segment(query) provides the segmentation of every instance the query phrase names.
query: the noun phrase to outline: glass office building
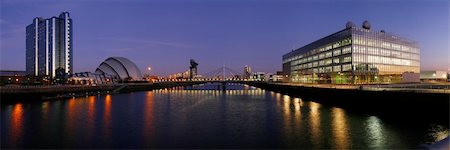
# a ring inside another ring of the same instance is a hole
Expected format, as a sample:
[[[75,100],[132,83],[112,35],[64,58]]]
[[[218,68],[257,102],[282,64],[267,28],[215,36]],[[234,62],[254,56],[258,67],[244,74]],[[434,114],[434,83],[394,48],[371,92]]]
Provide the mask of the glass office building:
[[[33,23],[26,27],[26,71],[28,75],[39,76],[47,76],[52,77],[69,75],[73,73],[73,47],[72,20],[70,17],[68,12],[63,12],[57,17],[52,17],[47,19],[39,18],[33,19]]]
[[[357,27],[349,21],[344,29],[314,42],[283,55],[283,72],[288,78],[290,82],[313,83],[353,84],[389,83],[402,82],[402,73],[420,73],[420,51],[417,43],[411,40],[387,33],[384,30],[378,31],[371,30],[369,22],[365,21],[361,27]]]

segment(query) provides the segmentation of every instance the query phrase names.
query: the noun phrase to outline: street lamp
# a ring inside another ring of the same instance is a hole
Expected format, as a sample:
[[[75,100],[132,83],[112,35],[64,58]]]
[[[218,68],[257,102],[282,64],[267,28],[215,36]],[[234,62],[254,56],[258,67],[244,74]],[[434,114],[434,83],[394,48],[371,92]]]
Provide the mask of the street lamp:
[[[150,72],[152,68],[150,66],[146,69],[148,70],[148,78],[147,76],[148,79],[146,80],[151,81]]]

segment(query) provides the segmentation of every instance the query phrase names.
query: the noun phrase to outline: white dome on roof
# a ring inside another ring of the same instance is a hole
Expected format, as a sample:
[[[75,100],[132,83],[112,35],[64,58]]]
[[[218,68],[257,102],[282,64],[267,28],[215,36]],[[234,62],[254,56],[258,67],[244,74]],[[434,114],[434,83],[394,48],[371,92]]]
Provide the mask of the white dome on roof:
[[[108,58],[99,65],[95,72],[105,74],[114,75],[118,77],[123,80],[142,80],[142,76],[141,72],[137,66],[132,62],[128,59],[123,57],[111,57],[109,58]]]
[[[349,21],[346,23],[346,28],[350,28],[355,27],[355,24],[353,22]]]
[[[369,22],[370,21],[365,20],[363,23],[362,27],[365,29],[366,29],[370,30],[371,26]]]

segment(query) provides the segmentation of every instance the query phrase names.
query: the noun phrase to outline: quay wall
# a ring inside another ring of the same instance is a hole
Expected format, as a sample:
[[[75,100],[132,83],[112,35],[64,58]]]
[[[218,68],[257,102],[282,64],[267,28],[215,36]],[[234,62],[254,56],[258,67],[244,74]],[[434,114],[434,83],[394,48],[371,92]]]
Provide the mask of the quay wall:
[[[450,94],[444,93],[423,93],[399,91],[376,91],[353,89],[320,88],[316,87],[295,86],[278,84],[274,84],[263,82],[244,82],[248,85],[300,98],[304,100],[318,102],[325,105],[341,107],[351,111],[359,111],[391,117],[397,117],[401,120],[407,118],[411,119],[418,118],[422,118],[434,120],[438,120],[448,125],[449,120]]]

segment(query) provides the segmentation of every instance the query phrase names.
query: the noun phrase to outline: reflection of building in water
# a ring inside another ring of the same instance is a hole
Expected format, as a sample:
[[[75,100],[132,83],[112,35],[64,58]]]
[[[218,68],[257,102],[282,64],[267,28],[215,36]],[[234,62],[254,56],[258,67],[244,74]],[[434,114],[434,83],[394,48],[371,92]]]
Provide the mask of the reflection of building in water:
[[[416,42],[388,33],[382,30],[378,31],[371,30],[369,22],[365,21],[362,27],[357,27],[349,21],[344,29],[283,55],[283,73],[288,76],[290,82],[315,83],[334,83],[339,84],[344,83],[390,83],[402,81],[402,73],[409,72],[420,73],[420,51]]]
[[[332,129],[334,138],[333,139],[335,145],[335,149],[349,149],[350,142],[349,139],[349,131],[347,123],[345,112],[343,109],[334,107],[333,109],[332,107]]]
[[[320,138],[319,140],[320,134],[320,113],[319,109],[321,104],[314,102],[311,101],[309,107],[310,111],[309,118],[311,137],[312,144],[317,148],[319,145],[320,147]]]
[[[369,138],[367,142],[371,144],[370,146],[369,144],[370,149],[379,149],[384,147],[386,143],[385,138],[383,134],[383,127],[381,122],[378,118],[374,116],[370,116],[368,119],[366,125],[367,123],[366,129],[368,132]]]
[[[18,103],[13,106],[11,113],[10,127],[11,127],[10,131],[9,131],[11,136],[12,142],[13,143],[17,143],[23,135],[23,131],[24,117],[23,107],[21,103]]]

